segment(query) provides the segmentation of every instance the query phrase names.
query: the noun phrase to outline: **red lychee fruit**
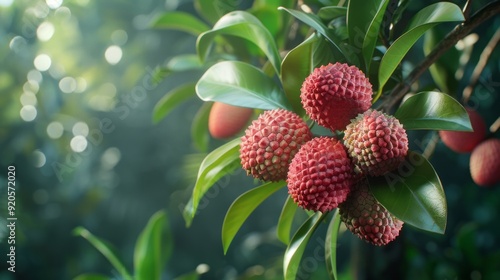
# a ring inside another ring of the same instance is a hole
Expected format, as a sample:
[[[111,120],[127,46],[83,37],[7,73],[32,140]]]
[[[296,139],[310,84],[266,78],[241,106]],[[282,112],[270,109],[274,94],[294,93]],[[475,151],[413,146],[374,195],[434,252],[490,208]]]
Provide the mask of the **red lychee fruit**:
[[[470,108],[467,109],[473,130],[473,132],[453,131],[439,131],[439,134],[444,144],[452,150],[458,153],[465,153],[470,152],[485,138],[487,130],[486,125],[484,121],[477,111]]]
[[[484,186],[490,186],[500,182],[500,139],[493,138],[486,140],[478,145],[472,152],[470,158],[470,168],[471,176],[473,180],[477,185]]]
[[[245,134],[241,139],[240,152],[240,156],[242,167],[255,178],[265,181],[277,181],[286,179],[288,169],[290,162],[301,146],[312,138],[312,134],[306,123],[296,114],[290,111],[279,109],[263,112],[246,130]]]
[[[338,63],[332,64],[316,68],[305,80],[301,88],[301,101],[303,106],[310,118],[322,125],[332,130],[343,130],[352,118],[370,108],[372,99],[372,86],[365,74],[356,67],[345,64]]]
[[[404,223],[395,217],[382,206],[374,197],[369,189],[368,181],[365,179],[358,182],[352,189],[345,202],[341,203],[339,206],[340,217],[350,231],[361,239],[378,246],[386,245],[397,237]]]
[[[348,153],[356,167],[365,175],[378,176],[382,175],[395,169],[403,162],[408,151],[408,138],[405,130],[398,120],[394,117],[375,110],[370,109],[364,113],[357,116],[346,128],[344,138],[344,145],[347,147]]]
[[[208,126],[210,134],[215,138],[220,139],[229,138],[235,136],[239,132],[246,126],[252,115],[253,109],[249,108],[239,107],[219,102],[214,102],[210,111],[209,118]]]
[[[353,166],[351,161],[348,157],[345,148],[341,142],[334,138],[323,137],[315,138],[303,145],[290,164],[287,180],[289,193],[295,202],[301,207],[307,210],[326,212],[335,208],[346,199],[352,184],[351,179],[353,175]]]

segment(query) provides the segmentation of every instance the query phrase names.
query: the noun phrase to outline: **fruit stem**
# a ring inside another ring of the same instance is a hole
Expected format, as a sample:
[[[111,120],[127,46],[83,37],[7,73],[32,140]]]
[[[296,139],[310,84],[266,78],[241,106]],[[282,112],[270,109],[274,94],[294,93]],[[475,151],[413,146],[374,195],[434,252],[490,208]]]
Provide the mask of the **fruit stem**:
[[[440,57],[449,49],[457,43],[458,41],[466,36],[479,25],[500,12],[500,1],[499,0],[493,1],[487,4],[460,25],[458,26],[441,40],[422,62],[414,68],[412,72],[403,81],[393,88],[393,89],[380,107],[386,111],[387,111],[399,102],[409,90],[414,82],[415,83],[422,74]]]
[[[500,117],[498,117],[496,121],[491,125],[489,129],[491,134],[495,134],[500,128]]]

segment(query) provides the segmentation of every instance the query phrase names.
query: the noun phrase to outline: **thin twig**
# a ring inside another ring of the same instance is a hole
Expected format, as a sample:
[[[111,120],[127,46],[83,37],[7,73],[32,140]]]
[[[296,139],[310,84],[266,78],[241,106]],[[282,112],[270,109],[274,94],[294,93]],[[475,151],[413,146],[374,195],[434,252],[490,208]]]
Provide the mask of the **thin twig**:
[[[467,21],[469,18],[469,17],[472,5],[473,0],[468,0],[464,6],[463,11],[464,17]]]
[[[391,92],[384,102],[380,107],[385,111],[387,111],[400,101],[409,90],[412,84],[417,81],[420,76],[440,57],[450,48],[456,44],[461,39],[468,35],[473,29],[493,16],[500,13],[500,1],[497,0],[489,3],[469,18],[470,19],[456,28],[445,37],[418,66],[413,69],[413,70],[405,80],[397,85]]]
[[[500,128],[500,117],[498,117],[496,121],[489,127],[490,133],[493,134],[497,132]]]
[[[469,98],[470,98],[475,87],[476,86],[481,74],[485,67],[493,51],[500,40],[500,29],[498,29],[483,50],[480,56],[479,60],[474,69],[469,82],[468,86],[464,89],[463,94],[463,100],[464,104],[468,102]]]

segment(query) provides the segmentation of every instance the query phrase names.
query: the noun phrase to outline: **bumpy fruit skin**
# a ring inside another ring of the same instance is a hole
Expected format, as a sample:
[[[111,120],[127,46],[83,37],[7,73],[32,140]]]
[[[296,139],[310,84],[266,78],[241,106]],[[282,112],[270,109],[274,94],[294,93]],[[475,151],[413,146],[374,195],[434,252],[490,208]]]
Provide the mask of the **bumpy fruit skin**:
[[[220,139],[224,139],[229,138],[235,136],[239,132],[246,126],[252,115],[253,109],[249,108],[239,107],[219,102],[215,102],[210,110],[208,126],[210,134],[215,138]]]
[[[313,139],[302,146],[291,162],[287,180],[289,193],[295,202],[301,207],[307,210],[326,212],[336,208],[338,204],[344,201],[351,189],[353,172],[353,165],[347,155],[345,148],[341,142],[334,138],[322,137],[318,137]]]
[[[353,188],[346,201],[339,205],[339,209],[340,217],[350,231],[361,239],[378,246],[386,245],[397,237],[404,223],[395,217],[390,213],[379,203],[376,200],[371,193],[366,179],[358,182]]]
[[[476,147],[471,154],[470,161],[470,170],[473,181],[477,184],[481,186],[490,186],[500,182],[500,139],[488,139],[483,142]]]
[[[472,151],[486,136],[487,129],[484,121],[477,111],[467,108],[467,109],[473,130],[473,132],[447,131],[439,131],[439,134],[444,144],[452,150],[458,153],[467,153]]]
[[[333,130],[343,130],[352,118],[370,108],[372,97],[372,86],[368,79],[357,67],[339,63],[331,64],[316,68],[305,80],[301,88],[301,101],[303,106],[310,118],[316,121],[321,125]]]
[[[255,178],[265,181],[277,181],[286,179],[288,169],[290,162],[301,146],[312,138],[312,134],[307,125],[297,114],[283,109],[275,109],[263,113],[246,129],[245,134],[241,139],[240,152],[240,156],[242,167]]]
[[[378,176],[382,175],[395,169],[403,162],[408,151],[408,138],[405,130],[398,120],[394,117],[375,110],[370,109],[364,113],[359,115],[347,126],[344,136],[344,143],[348,150],[348,154],[352,159],[357,168],[365,175]]]

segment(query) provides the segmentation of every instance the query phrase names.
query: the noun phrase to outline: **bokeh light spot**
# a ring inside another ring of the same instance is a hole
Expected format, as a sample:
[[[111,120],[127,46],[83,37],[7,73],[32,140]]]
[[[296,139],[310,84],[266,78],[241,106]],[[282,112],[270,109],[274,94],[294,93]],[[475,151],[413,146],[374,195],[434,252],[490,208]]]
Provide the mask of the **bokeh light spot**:
[[[73,151],[76,152],[82,152],[87,148],[88,142],[86,138],[83,136],[79,135],[74,137],[73,137],[70,142],[70,146]]]
[[[122,50],[119,46],[113,45],[109,47],[108,47],[106,51],[105,52],[105,58],[108,63],[112,65],[114,65],[118,63],[121,60],[122,56]]]
[[[46,162],[46,157],[44,153],[39,150],[35,150],[32,154],[32,161],[34,166],[38,168],[40,168],[44,166]]]
[[[39,89],[40,86],[39,86],[38,82],[32,81],[33,80],[28,80],[28,81],[24,83],[23,87],[23,91],[26,92],[31,92],[35,94],[38,93]]]
[[[128,38],[128,34],[123,30],[119,29],[121,30],[116,30],[111,34],[111,38],[112,42],[116,45],[123,45],[127,42]]]
[[[27,106],[23,106],[20,111],[20,115],[23,120],[27,122],[33,121],[36,118],[37,114],[37,110],[34,106],[30,105],[25,105]]]
[[[52,9],[56,9],[60,7],[62,5],[63,1],[64,0],[46,0],[46,3],[48,7]]]
[[[27,77],[28,82],[33,82],[38,84],[42,82],[43,81],[43,77],[41,73],[38,71],[34,69],[33,69],[28,72]]]
[[[111,147],[106,150],[103,154],[101,158],[101,163],[104,169],[110,170],[110,169],[114,168],[121,158],[121,153],[119,149],[115,147]]]
[[[27,42],[25,38],[20,36],[14,36],[9,43],[9,48],[14,51],[14,52],[19,53],[23,52],[27,45]]]
[[[80,77],[76,78],[77,85],[75,91],[75,92],[80,93],[84,92],[87,88],[87,83],[86,79],[82,78],[83,77]]]
[[[84,122],[78,122],[74,124],[72,129],[72,133],[76,136],[80,135],[85,137],[88,136],[89,130],[89,129],[88,125]]]
[[[55,30],[54,25],[51,23],[46,21],[42,23],[41,23],[37,29],[37,36],[40,41],[47,41],[51,39],[54,34]]]
[[[61,137],[63,135],[64,129],[63,125],[59,122],[56,121],[52,122],[48,125],[46,130],[49,137],[53,139],[57,139]]]
[[[50,67],[52,62],[50,56],[49,56],[46,54],[39,54],[34,60],[34,65],[36,69],[43,72],[43,71],[47,71]]]
[[[59,87],[62,92],[67,93],[71,93],[75,91],[77,87],[77,81],[72,77],[63,77],[59,82]]]
[[[24,106],[31,105],[35,106],[37,103],[37,99],[35,94],[31,92],[25,92],[21,95],[20,100],[21,104]]]

